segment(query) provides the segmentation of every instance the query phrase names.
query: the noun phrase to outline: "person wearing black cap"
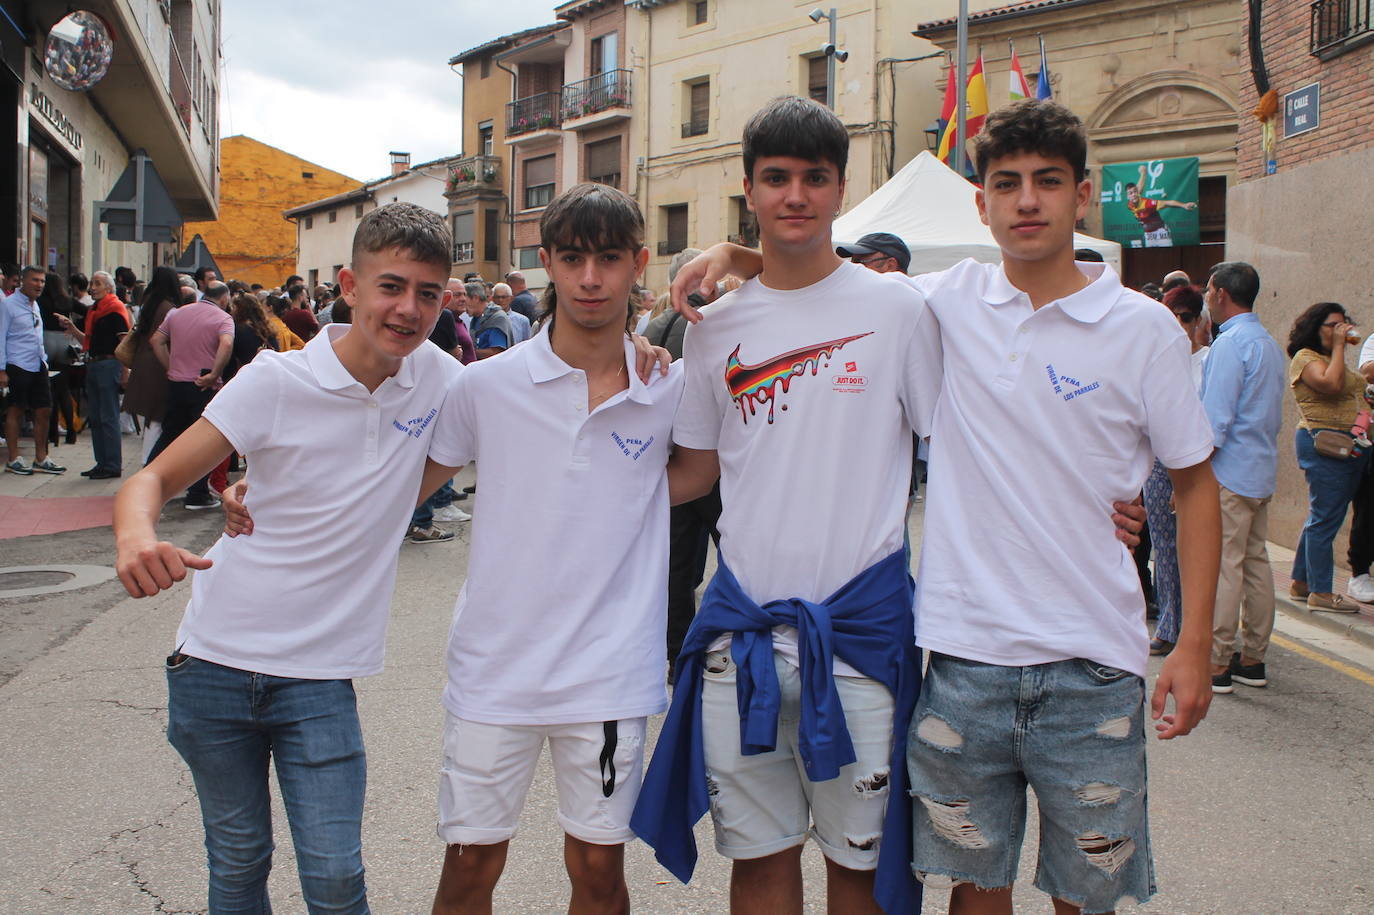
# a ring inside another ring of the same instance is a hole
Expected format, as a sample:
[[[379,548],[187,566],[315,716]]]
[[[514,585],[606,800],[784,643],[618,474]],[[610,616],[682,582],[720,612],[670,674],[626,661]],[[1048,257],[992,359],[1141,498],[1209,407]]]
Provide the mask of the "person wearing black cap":
[[[879,232],[867,234],[852,244],[837,246],[836,253],[878,273],[899,272],[906,275],[910,262],[910,252],[904,241],[899,237],[890,233]]]

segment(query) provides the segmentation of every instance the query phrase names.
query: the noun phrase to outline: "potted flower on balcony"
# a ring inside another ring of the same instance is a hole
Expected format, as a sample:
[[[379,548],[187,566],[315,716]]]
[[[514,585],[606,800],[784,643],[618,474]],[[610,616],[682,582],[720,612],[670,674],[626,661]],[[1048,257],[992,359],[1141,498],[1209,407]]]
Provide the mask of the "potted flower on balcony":
[[[550,128],[554,126],[554,120],[551,114],[546,113],[539,116],[537,126],[542,129],[545,128]]]
[[[482,182],[488,184],[492,184],[496,182],[497,176],[497,171],[494,166],[488,165],[482,170]]]

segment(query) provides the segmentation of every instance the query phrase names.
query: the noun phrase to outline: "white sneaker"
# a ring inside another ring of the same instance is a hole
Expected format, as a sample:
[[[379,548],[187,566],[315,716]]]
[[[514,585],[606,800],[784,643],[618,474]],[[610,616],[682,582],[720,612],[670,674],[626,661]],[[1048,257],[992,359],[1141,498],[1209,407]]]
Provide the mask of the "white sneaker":
[[[451,505],[435,510],[433,514],[433,520],[441,522],[465,522],[471,520],[472,515],[466,512],[454,505]]]
[[[1347,595],[1358,601],[1366,603],[1374,603],[1374,579],[1367,573],[1355,577],[1350,580],[1346,590]]]

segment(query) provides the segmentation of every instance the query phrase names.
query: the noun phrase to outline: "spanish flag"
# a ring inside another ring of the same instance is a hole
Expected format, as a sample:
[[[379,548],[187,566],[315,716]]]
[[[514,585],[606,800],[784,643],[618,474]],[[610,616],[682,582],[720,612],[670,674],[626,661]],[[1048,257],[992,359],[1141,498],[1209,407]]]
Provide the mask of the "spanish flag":
[[[955,112],[957,104],[957,83],[954,64],[950,62],[948,66],[948,75],[945,93],[939,118],[940,138],[937,157],[948,164],[952,149],[952,140],[954,131],[951,125],[955,124]]]
[[[969,75],[966,87],[966,127],[969,137],[974,136],[980,131],[988,111],[988,101],[981,49],[978,58]],[[948,111],[948,120],[942,132],[937,157],[948,164],[955,142],[963,142],[957,135],[957,119],[955,115],[955,69],[951,67],[947,85],[945,103],[942,109],[942,119]]]
[[[978,59],[969,76],[966,92],[968,111],[966,117],[967,132],[970,137],[976,136],[980,131],[989,110],[987,89],[984,74],[984,67],[982,53],[980,48]]]

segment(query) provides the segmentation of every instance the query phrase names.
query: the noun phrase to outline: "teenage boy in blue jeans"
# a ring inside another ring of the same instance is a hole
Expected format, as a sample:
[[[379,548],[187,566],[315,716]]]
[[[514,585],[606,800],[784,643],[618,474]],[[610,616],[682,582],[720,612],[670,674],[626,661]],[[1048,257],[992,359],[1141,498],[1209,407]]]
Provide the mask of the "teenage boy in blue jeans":
[[[451,238],[442,218],[418,206],[397,202],[368,213],[354,235],[352,265],[339,274],[344,296],[354,308],[354,324],[329,325],[300,352],[262,354],[216,396],[200,419],[121,489],[114,509],[118,575],[133,597],[150,596],[198,569],[168,667],[168,738],[191,769],[202,810],[209,863],[210,912],[268,912],[267,880],[273,848],[267,766],[274,761],[288,815],[305,903],[310,912],[367,913],[361,843],[366,761],[352,679],[380,672],[397,560],[396,544],[407,528],[434,433],[445,423],[444,401],[463,366],[426,341],[446,298]],[[253,537],[223,538],[202,558],[157,539],[155,524],[164,501],[217,465],[232,449],[248,455],[255,516],[262,528]],[[304,491],[297,485],[302,468],[331,486]],[[426,495],[453,471],[442,467],[425,478]]]

